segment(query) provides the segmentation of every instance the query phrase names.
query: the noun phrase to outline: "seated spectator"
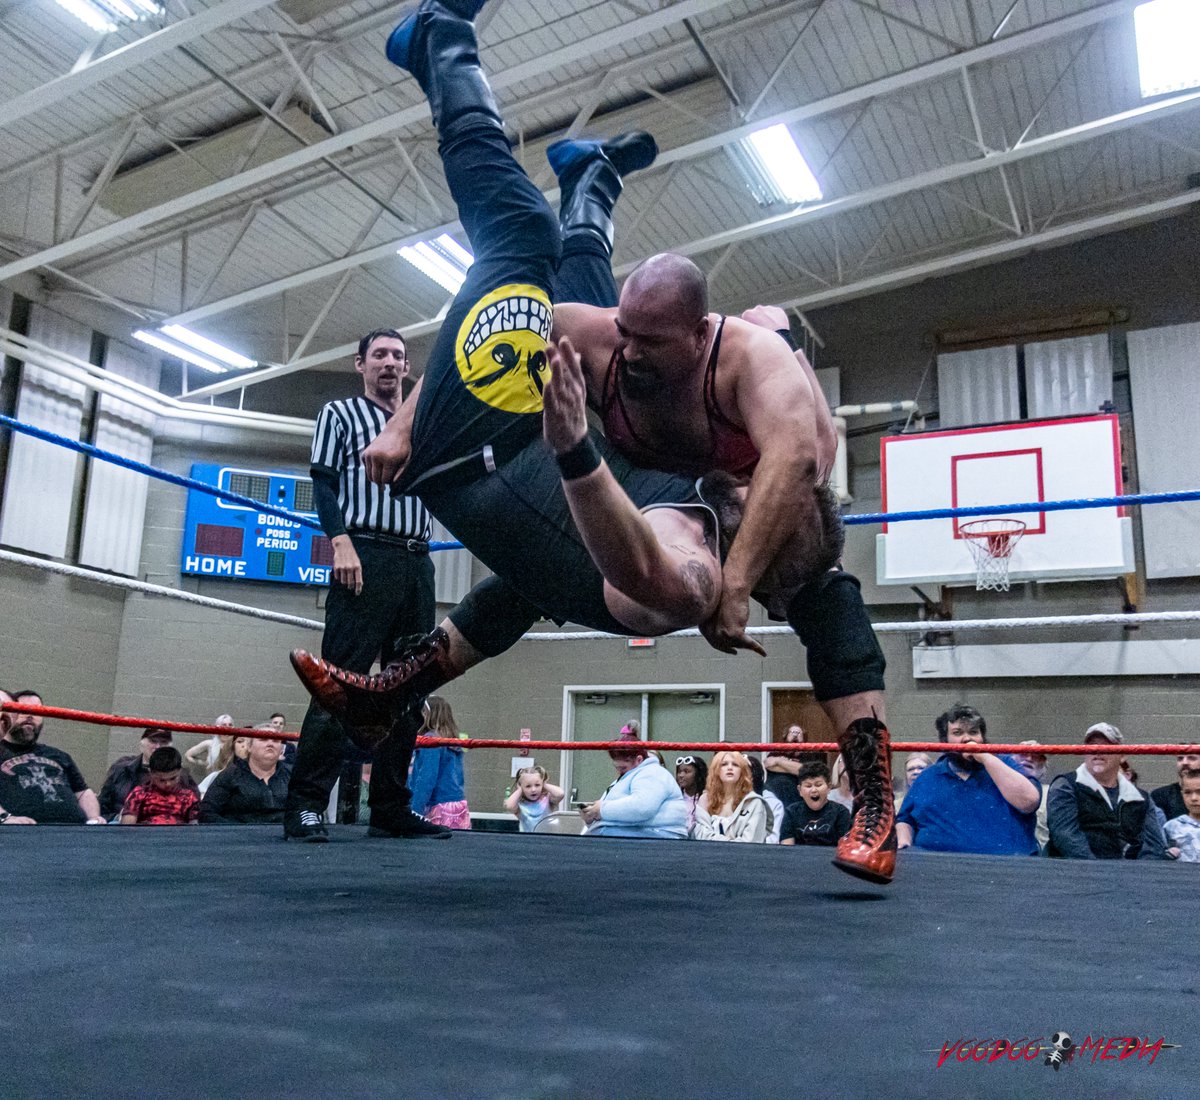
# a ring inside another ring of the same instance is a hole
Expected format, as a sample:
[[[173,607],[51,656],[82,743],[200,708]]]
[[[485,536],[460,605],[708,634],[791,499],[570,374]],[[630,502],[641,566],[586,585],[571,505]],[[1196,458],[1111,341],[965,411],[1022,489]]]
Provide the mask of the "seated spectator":
[[[771,812],[764,799],[754,791],[749,761],[743,753],[723,751],[715,754],[709,774],[706,792],[707,807],[698,809],[693,839],[764,844],[772,828]]]
[[[750,767],[753,790],[765,800],[770,814],[771,826],[764,843],[778,844],[784,813],[784,805],[774,793],[767,788],[764,766],[756,755],[749,755],[747,759]]]
[[[1121,774],[1120,757],[1115,754],[1095,754],[1087,757],[1074,773],[1057,776],[1051,784],[1047,805],[1050,840],[1047,855],[1076,859],[1167,859],[1165,838],[1147,795]],[[1089,727],[1083,744],[1123,744],[1123,736],[1116,726],[1101,722]]]
[[[210,737],[189,748],[183,756],[186,763],[204,766],[206,775],[217,770],[216,765],[222,745],[231,739],[232,735],[225,735],[215,734]],[[232,716],[228,714],[222,714],[216,718],[213,724],[219,727],[232,728],[234,724]]]
[[[1018,755],[1017,759],[1027,774],[1042,786],[1041,800],[1037,813],[1035,828],[1035,837],[1040,852],[1045,853],[1049,840],[1049,834],[1047,818],[1047,804],[1049,788],[1045,781],[1049,758],[1043,753],[1023,753]],[[1040,743],[1034,739],[1020,741],[1020,745],[1036,745]]]
[[[245,736],[224,738],[214,769],[202,779],[198,787],[198,793],[203,797],[218,775],[223,771],[236,759],[244,760],[248,758],[251,743],[253,739]]]
[[[1182,816],[1187,815],[1188,811],[1182,796],[1181,781],[1155,788],[1151,793],[1151,799],[1163,812],[1167,821]],[[1200,770],[1200,752],[1179,755],[1176,757],[1177,771],[1181,777],[1185,769]]]
[[[894,801],[896,810],[898,811],[908,788],[912,785],[918,775],[934,762],[934,757],[927,753],[921,752],[915,752],[909,754],[906,760],[904,770],[904,783],[894,791]]]
[[[829,800],[835,803],[842,805],[853,813],[853,797],[850,787],[850,778],[843,759],[840,753],[836,758],[831,771]]]
[[[470,830],[471,821],[464,785],[464,750],[459,747],[420,748],[415,752],[409,784],[412,800],[410,809],[431,821],[452,829]],[[424,723],[418,736],[434,736],[442,738],[457,738],[461,736],[449,703],[440,696],[429,696],[424,705]]]
[[[200,818],[202,824],[282,824],[290,768],[280,762],[284,742],[275,738],[252,738],[247,759],[236,759],[218,775],[202,800]],[[274,728],[268,723],[255,728],[275,732]]]
[[[149,772],[147,781],[129,793],[121,810],[120,825],[199,825],[200,798],[194,789],[186,788],[181,781],[183,761],[177,749],[165,745],[151,754],[148,764]]]
[[[851,824],[851,813],[845,806],[829,800],[830,786],[830,771],[824,762],[808,762],[802,768],[798,777],[799,802],[787,808],[780,839],[780,845],[809,845],[836,846],[839,839],[848,832]]]
[[[1180,774],[1179,783],[1187,813],[1167,821],[1166,835],[1180,861],[1200,863],[1200,769],[1185,769]]]
[[[957,704],[935,721],[939,739],[953,748],[921,773],[909,789],[897,817],[897,838],[900,849],[912,846],[928,850],[999,855],[1034,855],[1038,851],[1034,833],[1037,809],[1041,798],[1040,784],[1026,775],[1014,756],[970,753],[969,745],[987,743],[985,718],[975,708]]]
[[[518,771],[515,778],[516,784],[514,789],[504,802],[504,809],[518,818],[519,832],[532,833],[541,820],[560,805],[564,797],[564,790],[548,781],[548,774],[542,766],[534,765]]]
[[[157,748],[173,745],[172,731],[159,727],[147,727],[140,741],[140,754],[121,757],[111,765],[100,793],[99,803],[102,814],[108,820],[116,820],[129,794],[134,788],[143,784],[149,777],[149,758]],[[184,786],[199,793],[196,783],[185,771],[180,778]]]
[[[609,754],[618,776],[600,799],[581,808],[580,815],[589,827],[586,835],[608,837],[687,839],[686,805],[681,792],[673,777],[648,751],[632,724],[623,727],[618,740],[630,742],[629,751],[610,750]]]
[[[75,762],[66,751],[38,743],[43,730],[43,718],[5,711],[0,713],[0,825],[67,824],[104,824],[97,798],[88,786]],[[9,693],[0,690],[0,702],[15,702],[41,706],[42,698],[32,689]]]
[[[283,732],[285,725],[285,716],[280,712],[275,712],[270,715],[267,726],[277,732]],[[265,728],[262,726],[256,726],[256,728]]]
[[[675,759],[675,778],[687,804],[687,828],[689,837],[694,829],[696,811],[702,800],[707,783],[708,769],[706,761],[698,755],[686,755]]]
[[[784,753],[767,753],[765,764],[767,774],[766,787],[785,808],[798,802],[800,798],[797,785],[799,771],[803,764],[805,753],[797,751]],[[798,744],[804,742],[804,729],[798,724],[792,724],[786,729],[782,741]]]

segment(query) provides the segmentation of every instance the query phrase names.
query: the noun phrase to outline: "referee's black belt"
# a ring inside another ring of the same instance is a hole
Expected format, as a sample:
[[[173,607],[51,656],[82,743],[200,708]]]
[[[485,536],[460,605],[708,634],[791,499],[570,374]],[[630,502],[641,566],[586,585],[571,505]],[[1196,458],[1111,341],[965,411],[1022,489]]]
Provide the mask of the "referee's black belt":
[[[352,529],[347,532],[353,539],[364,539],[386,545],[404,549],[413,553],[429,553],[430,548],[427,540],[408,538],[382,533]]]

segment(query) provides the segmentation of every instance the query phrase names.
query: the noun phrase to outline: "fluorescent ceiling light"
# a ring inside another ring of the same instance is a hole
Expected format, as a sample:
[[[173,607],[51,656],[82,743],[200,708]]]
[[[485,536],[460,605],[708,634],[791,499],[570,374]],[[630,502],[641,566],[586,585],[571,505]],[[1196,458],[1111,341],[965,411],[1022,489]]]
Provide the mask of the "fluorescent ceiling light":
[[[158,334],[137,329],[133,334],[134,338],[159,350],[174,358],[182,360],[217,374],[227,373],[229,368],[222,364],[204,356],[192,349],[167,339]]]
[[[61,7],[93,30],[102,33],[112,33],[123,23],[132,23],[147,17],[161,15],[164,9],[152,0],[56,0]]]
[[[425,241],[399,249],[398,254],[423,274],[452,293],[457,293],[465,280],[466,273],[475,258],[446,233],[431,241]]]
[[[1141,94],[1145,97],[1180,91],[1200,86],[1200,3],[1195,0],[1152,0],[1135,8],[1134,16]]]
[[[747,138],[728,147],[730,154],[743,173],[754,197],[761,205],[798,204],[818,201],[823,197],[821,188],[785,124],[778,124],[755,132]]]
[[[231,350],[216,342],[208,339],[182,326],[173,324],[160,327],[159,331],[165,336],[223,364],[234,369],[249,369],[258,365],[256,361]]]

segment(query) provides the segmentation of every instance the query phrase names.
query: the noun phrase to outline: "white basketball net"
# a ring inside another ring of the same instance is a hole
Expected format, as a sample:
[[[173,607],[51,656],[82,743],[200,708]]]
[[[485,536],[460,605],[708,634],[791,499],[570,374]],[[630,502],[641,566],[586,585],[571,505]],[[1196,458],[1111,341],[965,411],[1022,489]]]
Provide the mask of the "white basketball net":
[[[1025,533],[1027,525],[1019,520],[987,519],[959,525],[959,532],[965,539],[975,561],[977,577],[977,591],[1008,591],[1010,587],[1009,571],[1012,554],[1017,544]]]

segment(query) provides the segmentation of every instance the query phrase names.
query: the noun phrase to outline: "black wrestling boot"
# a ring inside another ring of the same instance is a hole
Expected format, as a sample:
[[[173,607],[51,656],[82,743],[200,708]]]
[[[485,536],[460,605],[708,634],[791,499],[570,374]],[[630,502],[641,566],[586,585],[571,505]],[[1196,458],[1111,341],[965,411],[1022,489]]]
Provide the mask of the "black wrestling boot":
[[[450,839],[453,830],[435,823],[408,808],[395,814],[381,815],[372,812],[368,833],[368,837],[398,839]]]
[[[612,212],[623,188],[623,176],[652,164],[659,151],[652,136],[642,130],[620,135],[606,142],[565,139],[551,144],[547,149],[547,158],[558,179],[560,188],[560,230],[565,243],[574,234],[593,235],[611,256],[614,236]]]
[[[442,143],[452,140],[483,122],[502,130],[502,123],[493,94],[480,66],[473,20],[484,0],[423,0],[417,10],[394,29],[387,42],[386,55],[392,63],[410,72],[417,80],[429,101],[432,117]]]

